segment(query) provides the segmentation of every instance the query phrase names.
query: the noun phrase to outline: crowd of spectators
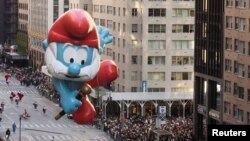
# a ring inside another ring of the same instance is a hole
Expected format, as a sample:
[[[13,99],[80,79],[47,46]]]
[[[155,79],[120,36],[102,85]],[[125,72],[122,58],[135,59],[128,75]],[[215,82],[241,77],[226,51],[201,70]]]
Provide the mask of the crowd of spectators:
[[[131,116],[133,117],[131,117],[127,119],[121,120],[117,117],[110,117],[106,119],[102,120],[100,119],[99,125],[97,127],[109,134],[112,139],[119,141],[151,141],[154,137],[154,141],[157,137],[159,141],[192,141],[192,118],[190,117],[183,118],[181,117],[175,117],[167,118],[166,120],[166,124],[161,125],[160,127],[156,127],[156,122],[157,118],[153,117],[152,117]],[[167,133],[162,136],[155,137],[158,129],[160,131]]]
[[[5,71],[7,73],[11,75],[11,77],[15,77],[20,83],[20,85],[23,85],[28,87],[32,85],[36,87],[40,94],[48,98],[53,101],[58,103],[59,102],[59,98],[54,88],[53,87],[51,80],[48,76],[43,73],[39,71],[35,71],[31,68],[29,67],[19,68],[11,66],[6,66]]]
[[[126,118],[121,119],[118,117],[109,116],[108,118],[98,117],[93,124],[94,125],[101,130],[105,131],[112,139],[119,141],[151,141],[153,136],[152,131],[159,129],[168,133],[167,141],[192,141],[192,118],[190,117],[183,118],[179,117],[169,117],[166,119],[166,123],[159,127],[156,127],[156,117],[150,117],[133,116]],[[34,71],[30,68],[19,68],[7,66],[5,72],[10,74],[20,81],[20,85],[24,85],[28,87],[32,85],[36,87],[40,94],[58,103],[59,102],[59,98],[51,83],[51,79],[46,75],[39,71]],[[157,140],[165,141],[166,139],[161,138]]]

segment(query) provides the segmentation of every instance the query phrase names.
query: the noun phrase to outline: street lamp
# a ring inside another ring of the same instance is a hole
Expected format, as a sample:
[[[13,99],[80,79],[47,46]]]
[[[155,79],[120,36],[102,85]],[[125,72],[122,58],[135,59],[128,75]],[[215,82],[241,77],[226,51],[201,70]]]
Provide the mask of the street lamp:
[[[96,89],[97,92],[96,95],[97,93],[96,98],[97,100],[96,105],[96,109],[97,117],[101,116],[100,115],[99,113],[100,109],[100,101],[99,103],[100,97],[99,92],[99,88]]]
[[[21,125],[22,115],[20,115],[19,120],[19,141],[21,141]]]

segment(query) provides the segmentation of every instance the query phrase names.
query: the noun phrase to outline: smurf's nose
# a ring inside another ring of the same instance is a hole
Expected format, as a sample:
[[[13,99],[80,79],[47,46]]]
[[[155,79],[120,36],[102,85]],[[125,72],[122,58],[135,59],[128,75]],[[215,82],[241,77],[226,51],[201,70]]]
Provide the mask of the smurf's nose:
[[[79,75],[80,71],[80,65],[76,63],[71,63],[69,66],[68,72],[70,76],[75,76]]]

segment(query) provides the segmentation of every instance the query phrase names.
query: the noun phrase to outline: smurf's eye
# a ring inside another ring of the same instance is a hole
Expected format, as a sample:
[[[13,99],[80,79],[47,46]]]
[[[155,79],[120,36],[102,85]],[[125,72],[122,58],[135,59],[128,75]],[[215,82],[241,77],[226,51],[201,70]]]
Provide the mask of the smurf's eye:
[[[84,65],[85,64],[85,60],[82,60],[81,63],[81,65]]]
[[[76,57],[74,58],[75,60],[74,59],[75,63],[77,63],[82,65],[86,65],[87,62],[86,62],[88,55],[87,50],[84,48],[79,49],[76,53]]]
[[[76,61],[76,54],[77,56],[76,50],[72,47],[67,47],[64,52],[63,55],[63,59],[65,63],[75,63]]]

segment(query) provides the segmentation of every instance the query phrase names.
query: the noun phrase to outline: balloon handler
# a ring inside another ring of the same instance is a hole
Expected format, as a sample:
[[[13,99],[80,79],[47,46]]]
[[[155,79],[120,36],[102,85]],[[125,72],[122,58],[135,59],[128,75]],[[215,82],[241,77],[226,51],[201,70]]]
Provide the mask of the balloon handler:
[[[50,28],[47,39],[43,41],[43,46],[45,50],[45,62],[46,66],[43,66],[52,77],[54,86],[60,97],[60,103],[63,109],[54,119],[58,119],[65,114],[72,114],[75,122],[79,124],[85,124],[90,122],[95,118],[96,114],[95,110],[92,104],[88,99],[88,95],[93,88],[109,84],[115,80],[118,76],[118,68],[114,61],[108,60],[100,61],[100,56],[103,52],[104,46],[112,41],[112,37],[109,33],[109,29],[105,28],[105,29],[100,26],[96,26],[89,13],[81,9],[71,9],[60,16]]]

